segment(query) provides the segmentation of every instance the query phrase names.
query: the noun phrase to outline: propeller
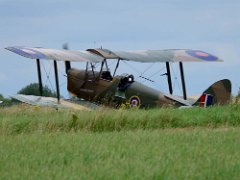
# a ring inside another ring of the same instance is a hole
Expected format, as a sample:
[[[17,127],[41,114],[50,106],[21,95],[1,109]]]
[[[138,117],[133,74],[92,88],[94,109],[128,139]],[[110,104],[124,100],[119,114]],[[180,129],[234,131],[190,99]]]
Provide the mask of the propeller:
[[[64,43],[62,46],[63,49],[68,50],[69,50],[69,48],[68,43]]]
[[[71,69],[71,65],[70,61],[65,61],[65,67],[66,71],[65,69],[66,73],[67,75],[68,70]],[[64,43],[62,46],[63,49],[68,50],[69,50],[69,48],[68,43]]]

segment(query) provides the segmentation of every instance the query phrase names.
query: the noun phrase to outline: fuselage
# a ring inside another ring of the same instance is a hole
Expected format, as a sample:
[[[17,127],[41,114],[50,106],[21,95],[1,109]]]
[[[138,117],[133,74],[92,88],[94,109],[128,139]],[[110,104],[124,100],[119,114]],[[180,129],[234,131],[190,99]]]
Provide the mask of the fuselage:
[[[163,93],[152,88],[148,87],[141,83],[134,81],[134,76],[126,74],[119,76],[112,77],[109,71],[102,72],[90,71],[74,69],[69,69],[67,73],[68,75],[68,91],[79,98],[93,102],[103,104],[109,106],[113,106],[117,107],[124,106],[134,106],[144,108],[149,108],[163,106],[172,105],[174,102],[166,98]]]

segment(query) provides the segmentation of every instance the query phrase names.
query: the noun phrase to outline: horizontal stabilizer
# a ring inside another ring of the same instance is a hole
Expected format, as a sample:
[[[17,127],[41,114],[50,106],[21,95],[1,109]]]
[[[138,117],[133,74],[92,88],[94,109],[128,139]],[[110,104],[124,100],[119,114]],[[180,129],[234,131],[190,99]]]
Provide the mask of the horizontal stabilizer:
[[[182,105],[183,106],[192,106],[193,103],[191,101],[185,100],[181,97],[168,94],[164,94],[164,95],[166,98],[176,102]]]

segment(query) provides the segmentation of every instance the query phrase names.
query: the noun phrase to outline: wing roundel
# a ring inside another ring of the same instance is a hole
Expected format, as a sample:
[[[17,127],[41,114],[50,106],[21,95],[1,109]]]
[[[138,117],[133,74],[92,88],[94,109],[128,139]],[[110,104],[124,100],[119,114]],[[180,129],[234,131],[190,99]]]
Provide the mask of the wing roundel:
[[[133,51],[114,51],[114,55],[115,54],[120,58],[124,60],[140,62],[146,63],[149,62],[221,62],[222,60],[215,56],[205,52],[197,50],[176,49],[171,49],[169,50],[153,50]]]

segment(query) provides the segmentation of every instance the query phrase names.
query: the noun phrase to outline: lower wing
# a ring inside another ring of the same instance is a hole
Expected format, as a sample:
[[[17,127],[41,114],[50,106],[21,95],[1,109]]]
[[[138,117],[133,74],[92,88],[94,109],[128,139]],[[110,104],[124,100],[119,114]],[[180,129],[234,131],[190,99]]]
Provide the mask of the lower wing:
[[[46,97],[30,95],[16,94],[17,95],[13,95],[12,98],[16,99],[22,102],[32,105],[38,106],[42,106],[67,109],[72,109],[79,110],[90,111],[97,108],[98,106],[94,104],[87,101],[81,100],[71,100],[61,99],[59,103],[58,102],[56,98],[50,97]]]

